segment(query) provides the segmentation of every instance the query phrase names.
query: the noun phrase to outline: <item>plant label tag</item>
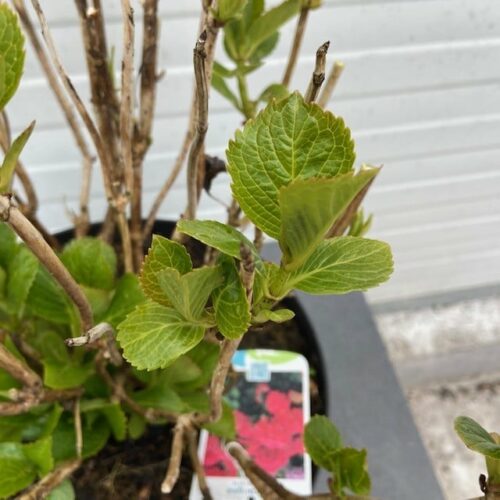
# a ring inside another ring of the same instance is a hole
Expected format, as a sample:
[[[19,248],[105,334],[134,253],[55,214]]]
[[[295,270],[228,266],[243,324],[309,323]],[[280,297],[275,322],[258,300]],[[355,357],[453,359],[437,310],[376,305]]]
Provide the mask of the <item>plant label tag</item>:
[[[287,351],[260,349],[236,351],[232,361],[234,372],[228,379],[225,401],[233,410],[236,434],[234,440],[241,444],[256,463],[293,493],[307,495],[312,493],[312,475],[310,458],[305,452],[303,441],[304,426],[310,419],[309,369],[308,361],[302,355]],[[198,453],[212,497],[236,500],[256,500],[262,498],[225,447],[228,441],[201,430]],[[194,475],[190,495],[190,500],[203,500],[196,477]]]

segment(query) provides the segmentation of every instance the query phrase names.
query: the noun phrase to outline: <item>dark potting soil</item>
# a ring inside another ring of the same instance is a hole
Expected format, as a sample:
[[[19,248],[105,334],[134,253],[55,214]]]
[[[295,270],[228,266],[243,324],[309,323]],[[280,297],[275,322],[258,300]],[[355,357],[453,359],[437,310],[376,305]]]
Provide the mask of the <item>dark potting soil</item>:
[[[171,445],[171,426],[151,426],[139,440],[119,442],[110,441],[97,456],[88,460],[73,474],[72,479],[78,500],[100,500],[123,499],[151,500],[160,499],[187,499],[191,485],[192,471],[188,457],[184,456],[182,461],[179,479],[172,493],[167,495],[161,493],[160,487],[168,465],[168,457]],[[266,348],[286,350],[302,353],[309,361],[310,373],[311,414],[325,413],[326,399],[323,382],[321,360],[313,335],[297,302],[292,299],[286,299],[284,306],[296,310],[296,319],[280,325],[269,324],[250,330],[243,339],[240,349]]]

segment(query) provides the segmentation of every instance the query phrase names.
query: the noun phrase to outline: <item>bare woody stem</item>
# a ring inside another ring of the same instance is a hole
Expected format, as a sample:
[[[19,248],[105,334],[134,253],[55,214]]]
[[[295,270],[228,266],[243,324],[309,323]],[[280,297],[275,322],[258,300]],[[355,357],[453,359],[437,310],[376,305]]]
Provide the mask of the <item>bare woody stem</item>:
[[[69,126],[83,159],[82,179],[82,183],[80,195],[80,213],[75,222],[75,228],[77,236],[81,236],[86,234],[89,224],[88,205],[90,193],[90,181],[94,159],[76,119],[72,105],[66,96],[62,87],[52,66],[29,16],[23,0],[14,0],[14,5],[18,14],[48,81],[49,85],[52,90]]]
[[[24,493],[17,497],[20,500],[38,500],[44,498],[46,498],[49,493],[76,470],[81,465],[81,460],[78,459],[60,464],[59,466],[31,487]]]
[[[294,37],[287,64],[283,78],[282,83],[284,86],[289,87],[290,83],[297,61],[304,34],[310,7],[307,5],[301,9],[296,28]]]
[[[21,382],[26,386],[38,390],[44,385],[39,375],[28,366],[8,351],[4,345],[0,342],[0,367],[7,372],[13,377]]]
[[[205,474],[203,466],[200,461],[198,456],[197,449],[197,445],[196,432],[194,429],[190,429],[186,432],[187,444],[188,450],[191,462],[198,481],[199,488],[202,494],[203,500],[212,500],[212,496],[207,483]]]
[[[81,318],[82,328],[85,331],[92,327],[92,311],[89,302],[79,286],[51,248],[38,231],[20,211],[16,207],[12,205],[9,197],[5,195],[0,195],[0,219],[8,223],[27,245],[36,256],[49,271],[68,294],[77,307]]]
[[[322,84],[325,78],[326,56],[328,51],[329,45],[328,41],[321,45],[318,49],[316,53],[315,67],[308,87],[304,98],[306,102],[314,102],[317,97]]]
[[[322,108],[326,107],[332,95],[343,72],[345,67],[343,63],[339,61],[335,61],[324,86],[319,98],[317,102]]]
[[[208,128],[208,90],[207,77],[205,67],[205,43],[207,39],[207,32],[203,31],[196,44],[193,53],[193,59],[195,75],[196,93],[197,112],[195,124],[195,135],[188,155],[187,176],[188,202],[185,218],[192,221],[196,216],[198,200],[198,168],[200,153],[202,152],[206,133]]]

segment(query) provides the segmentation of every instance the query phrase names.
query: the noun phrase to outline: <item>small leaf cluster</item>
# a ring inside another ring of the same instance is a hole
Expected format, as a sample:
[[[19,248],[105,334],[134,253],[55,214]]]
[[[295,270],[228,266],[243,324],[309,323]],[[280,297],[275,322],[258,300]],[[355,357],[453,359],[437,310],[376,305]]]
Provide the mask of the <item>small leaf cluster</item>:
[[[455,430],[460,438],[468,448],[479,453],[485,457],[489,484],[500,485],[500,435],[496,433],[490,433],[483,428],[480,424],[470,417],[460,416],[455,419]]]
[[[370,494],[371,484],[370,477],[367,470],[367,453],[365,449],[360,450],[350,447],[344,447],[340,433],[337,428],[327,417],[317,415],[312,417],[304,429],[304,443],[307,451],[314,463],[332,474],[332,480],[329,482],[331,493],[341,498],[350,493],[361,495],[366,495]]]
[[[226,17],[224,27],[224,46],[227,57],[235,64],[231,70],[218,62],[214,64],[212,80],[212,86],[248,119],[253,117],[256,113],[258,104],[270,102],[274,98],[279,99],[288,96],[288,90],[282,84],[276,83],[270,85],[264,89],[256,100],[252,100],[248,94],[246,77],[263,65],[264,60],[275,49],[279,39],[279,29],[299,12],[301,5],[300,0],[286,0],[272,9],[265,10],[264,0],[250,0],[238,2],[230,0],[226,2],[219,2],[219,11],[227,2],[233,10],[230,17]],[[227,81],[236,79],[239,95],[235,94]]]

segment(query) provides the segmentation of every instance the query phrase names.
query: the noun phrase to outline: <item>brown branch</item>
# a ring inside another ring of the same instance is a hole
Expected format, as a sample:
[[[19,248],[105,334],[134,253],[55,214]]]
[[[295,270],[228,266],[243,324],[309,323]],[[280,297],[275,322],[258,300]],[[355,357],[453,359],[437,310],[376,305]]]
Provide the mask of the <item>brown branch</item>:
[[[0,199],[0,219],[8,223],[49,271],[68,294],[78,309],[80,315],[83,331],[89,330],[92,326],[92,311],[89,302],[79,286],[51,248],[34,226],[29,221],[16,207],[12,205],[9,197],[1,194]]]
[[[197,446],[196,431],[191,428],[186,433],[188,450],[192,466],[197,478],[199,488],[203,498],[203,500],[212,500],[212,496],[206,480],[204,469],[199,459],[197,451]]]
[[[1,342],[0,345],[0,367],[7,372],[14,378],[21,382],[28,387],[32,389],[39,390],[43,385],[42,380],[38,374],[12,354]]]
[[[330,238],[336,236],[340,236],[344,234],[345,230],[349,227],[359,208],[371,186],[375,179],[375,176],[367,183],[363,189],[361,189],[348,206],[344,212],[341,216],[333,225],[327,233],[326,238]]]
[[[189,415],[180,415],[175,426],[173,433],[173,438],[168,469],[164,481],[162,482],[161,489],[162,493],[166,494],[170,494],[177,481],[179,474],[183,448],[184,446],[184,436],[191,426],[191,419]]]
[[[77,456],[80,460],[82,454],[83,442],[82,424],[81,419],[80,403],[80,399],[78,397],[74,403],[73,411],[74,419],[75,441],[75,447]]]
[[[43,498],[46,498],[49,493],[75,471],[81,464],[81,460],[79,459],[63,463],[31,487],[18,497],[18,500],[39,500]]]
[[[345,67],[343,63],[339,61],[335,61],[330,73],[324,86],[320,96],[317,101],[319,106],[325,108],[330,100],[334,90],[343,72]]]
[[[208,86],[205,65],[206,52],[205,51],[205,43],[207,39],[207,32],[203,31],[196,44],[193,54],[194,71],[195,72],[197,113],[195,124],[195,135],[188,155],[187,176],[188,204],[185,214],[185,218],[192,221],[196,216],[198,200],[198,175],[200,155],[203,150],[204,141],[208,126]]]
[[[144,11],[143,20],[143,34],[140,91],[140,102],[139,119],[134,134],[134,187],[131,200],[131,236],[133,248],[135,270],[138,270],[143,258],[142,206],[142,189],[143,161],[146,153],[150,146],[156,98],[157,76],[157,65],[159,41],[158,0],[145,0],[143,7]]]
[[[305,30],[310,9],[308,5],[305,5],[300,12],[290,53],[285,71],[282,82],[282,84],[288,88],[296,65]]]
[[[75,229],[77,236],[82,236],[87,233],[89,222],[88,206],[90,191],[90,180],[94,159],[76,119],[71,103],[66,96],[63,89],[51,64],[48,55],[43,47],[26,9],[24,0],[14,0],[14,4],[24,28],[28,36],[48,81],[50,87],[64,115],[83,158],[83,173],[80,200],[80,213],[77,217],[75,223]]]
[[[329,40],[322,45],[318,49],[316,53],[315,67],[309,84],[304,98],[306,102],[313,102],[315,101],[325,77],[326,57],[328,51],[329,45]]]

